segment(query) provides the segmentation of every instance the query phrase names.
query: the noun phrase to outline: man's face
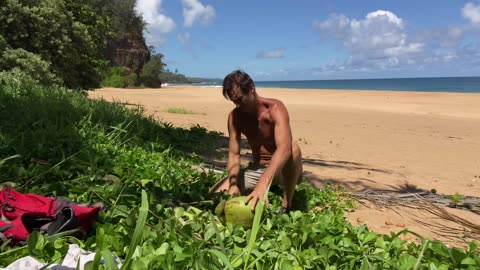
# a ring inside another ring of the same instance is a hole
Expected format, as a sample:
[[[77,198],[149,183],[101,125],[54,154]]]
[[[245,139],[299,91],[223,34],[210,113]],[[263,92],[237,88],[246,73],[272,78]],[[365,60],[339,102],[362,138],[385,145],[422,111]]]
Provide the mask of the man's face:
[[[231,101],[235,104],[238,109],[244,112],[251,112],[255,111],[255,107],[254,96],[252,88],[249,89],[248,93],[244,94],[239,86],[235,85],[234,85],[231,91],[229,96]]]

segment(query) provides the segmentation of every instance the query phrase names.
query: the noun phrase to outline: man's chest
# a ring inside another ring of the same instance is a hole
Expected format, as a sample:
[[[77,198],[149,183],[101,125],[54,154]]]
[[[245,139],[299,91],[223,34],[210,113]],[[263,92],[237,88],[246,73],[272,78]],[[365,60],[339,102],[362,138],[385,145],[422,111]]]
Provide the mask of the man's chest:
[[[250,121],[242,121],[240,128],[241,133],[245,135],[250,142],[256,142],[261,144],[266,143],[274,143],[274,124],[272,120],[267,117],[261,117],[258,119],[250,119]]]

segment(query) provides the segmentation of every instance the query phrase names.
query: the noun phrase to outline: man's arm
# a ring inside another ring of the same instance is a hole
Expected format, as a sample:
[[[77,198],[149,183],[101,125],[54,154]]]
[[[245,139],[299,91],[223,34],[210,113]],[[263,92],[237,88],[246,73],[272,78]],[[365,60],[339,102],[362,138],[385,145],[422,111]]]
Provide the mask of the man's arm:
[[[233,111],[229,114],[228,121],[229,143],[228,166],[228,178],[229,184],[228,193],[233,194],[231,195],[236,195],[240,193],[238,186],[238,177],[240,170],[240,133],[237,129],[235,123],[236,119],[235,112]]]
[[[263,198],[263,196],[267,190],[268,186],[275,175],[281,174],[283,168],[292,154],[292,137],[288,112],[284,104],[278,101],[272,108],[270,112],[271,117],[274,124],[274,133],[276,146],[276,150],[272,156],[270,163],[263,174],[260,178],[254,190],[247,198],[246,203],[253,199],[253,210],[255,207],[257,202]]]

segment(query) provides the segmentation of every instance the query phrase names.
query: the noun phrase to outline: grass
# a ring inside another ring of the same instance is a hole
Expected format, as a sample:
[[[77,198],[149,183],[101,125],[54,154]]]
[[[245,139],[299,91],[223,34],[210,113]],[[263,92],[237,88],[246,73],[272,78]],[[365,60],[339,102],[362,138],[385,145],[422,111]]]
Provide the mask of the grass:
[[[0,245],[0,267],[4,267],[18,258],[30,255],[48,264],[56,262],[65,255],[69,243],[78,243],[83,248],[108,257],[112,255],[124,259],[124,268],[139,269],[371,269],[478,269],[480,262],[477,243],[472,241],[466,249],[450,248],[437,241],[423,239],[422,245],[406,242],[400,239],[400,234],[413,233],[405,230],[398,234],[380,235],[370,231],[366,226],[356,227],[346,221],[342,212],[348,207],[341,191],[327,187],[321,190],[304,185],[298,186],[294,200],[303,203],[302,211],[294,211],[287,215],[278,215],[282,193],[268,192],[270,207],[257,212],[254,228],[246,230],[239,226],[219,223],[212,213],[214,205],[202,204],[196,208],[189,205],[212,199],[208,192],[209,187],[219,179],[216,175],[195,170],[192,166],[203,166],[202,161],[191,157],[210,148],[220,136],[199,126],[188,129],[174,128],[171,124],[159,122],[144,113],[141,108],[129,109],[120,104],[88,99],[81,94],[60,88],[42,86],[28,80],[0,73],[0,183],[11,182],[21,192],[65,196],[80,202],[103,202],[105,206],[89,235],[80,240],[66,235],[52,238],[33,232],[25,248],[11,247],[6,244]],[[113,260],[107,260],[101,267],[99,254],[87,269],[118,269]]]
[[[198,114],[205,115],[205,113],[199,113],[183,108],[171,107],[173,108],[169,108],[166,110],[164,111],[166,112],[174,114]]]

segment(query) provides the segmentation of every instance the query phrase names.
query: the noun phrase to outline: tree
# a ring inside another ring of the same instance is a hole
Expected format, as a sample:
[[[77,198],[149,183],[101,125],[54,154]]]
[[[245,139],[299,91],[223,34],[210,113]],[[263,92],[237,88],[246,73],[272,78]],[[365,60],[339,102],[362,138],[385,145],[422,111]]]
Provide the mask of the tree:
[[[145,28],[145,23],[142,16],[135,11],[136,0],[85,0],[81,2],[83,2],[89,6],[100,16],[108,19],[109,25],[112,32],[113,36],[117,36],[123,33],[127,32],[142,33]]]
[[[162,62],[164,55],[160,53],[159,53],[152,56],[151,57],[150,61],[145,64],[142,69],[140,74],[140,78],[143,84],[147,87],[152,87],[154,88],[161,87],[161,81],[159,76],[163,71],[166,65],[166,64]]]
[[[105,64],[102,49],[106,42],[107,24],[106,19],[101,17],[89,6],[75,0],[4,0],[0,9],[0,32],[9,48],[16,54],[39,64],[44,67],[68,87],[76,89],[88,89],[99,86],[100,78],[98,69]],[[13,67],[4,64],[1,70]],[[3,53],[0,60],[5,61]]]
[[[39,55],[34,54],[23,49],[6,49],[1,55],[0,70],[6,70],[23,73],[29,76],[33,79],[45,85],[50,84],[59,83],[59,79],[49,70],[50,65],[51,64],[41,59]]]

